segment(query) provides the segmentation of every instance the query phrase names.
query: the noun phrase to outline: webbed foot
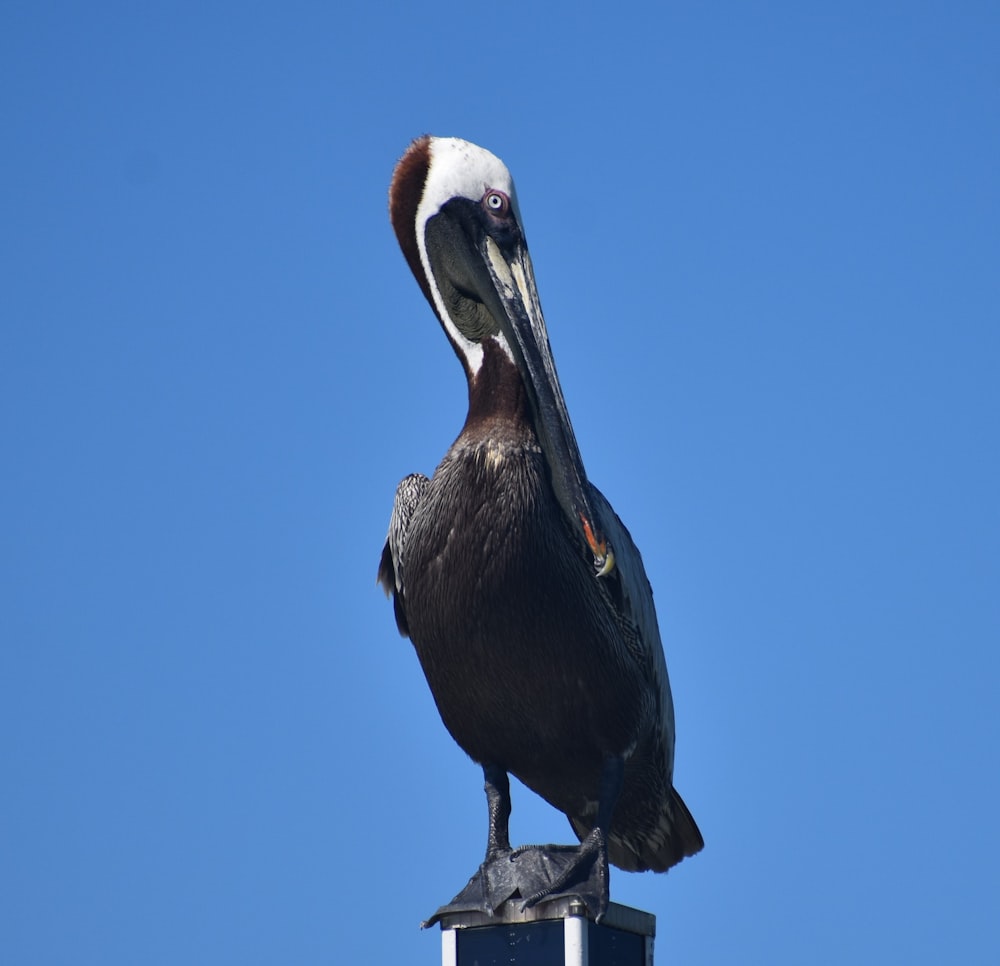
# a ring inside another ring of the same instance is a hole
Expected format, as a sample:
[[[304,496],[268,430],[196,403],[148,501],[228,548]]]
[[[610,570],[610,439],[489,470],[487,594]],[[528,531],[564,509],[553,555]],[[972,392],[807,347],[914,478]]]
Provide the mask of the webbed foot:
[[[588,916],[599,922],[606,912],[609,902],[609,872],[606,834],[621,787],[625,760],[619,755],[606,758],[602,768],[597,822],[578,846],[554,845],[509,847],[508,824],[511,808],[508,776],[504,767],[486,762],[483,767],[489,814],[489,830],[485,860],[461,892],[421,924],[426,928],[451,914],[478,912],[493,918],[507,900],[520,899],[522,911],[550,899],[577,898],[585,905]]]
[[[578,846],[547,845],[543,846],[527,846],[496,854],[483,863],[460,893],[421,924],[425,929],[449,914],[476,911],[493,917],[504,903],[512,899],[522,899],[521,909],[532,907],[546,900],[567,897],[579,898],[585,904],[589,916],[599,922],[608,906],[608,870],[606,846],[600,830],[596,829]]]
[[[586,906],[589,916],[599,923],[607,909],[609,898],[609,872],[606,841],[601,830],[595,827],[578,846],[559,846],[525,847],[515,850],[513,857],[520,870],[520,894],[524,900],[523,908],[530,908],[547,899],[568,896],[578,897]]]
[[[519,892],[512,852],[508,849],[503,852],[496,852],[485,860],[463,889],[448,903],[442,906],[428,919],[421,923],[422,929],[433,925],[447,914],[467,912],[482,912],[492,917],[505,902]]]

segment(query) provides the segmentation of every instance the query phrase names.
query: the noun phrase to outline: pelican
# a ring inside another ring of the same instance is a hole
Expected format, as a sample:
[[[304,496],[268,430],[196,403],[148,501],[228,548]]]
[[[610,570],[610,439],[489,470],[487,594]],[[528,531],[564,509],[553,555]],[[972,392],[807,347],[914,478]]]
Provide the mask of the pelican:
[[[463,139],[425,136],[413,141],[395,168],[389,194],[390,218],[403,255],[466,372],[469,410],[460,434],[430,478],[414,473],[399,483],[377,578],[393,602],[398,631],[411,640],[443,722],[455,741],[483,769],[489,821],[485,860],[463,891],[437,913],[474,907],[492,915],[511,897],[529,906],[554,897],[578,896],[598,921],[609,902],[608,863],[629,871],[665,871],[704,846],[698,827],[673,784],[674,708],[651,590],[638,550],[608,501],[587,478],[555,369],[512,177],[496,155]],[[510,773],[567,816],[580,844],[510,847]]]

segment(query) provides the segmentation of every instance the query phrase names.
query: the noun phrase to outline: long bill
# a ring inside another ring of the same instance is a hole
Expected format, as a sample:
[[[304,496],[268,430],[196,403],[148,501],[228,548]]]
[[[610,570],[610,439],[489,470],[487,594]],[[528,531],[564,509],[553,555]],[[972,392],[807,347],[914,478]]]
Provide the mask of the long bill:
[[[542,448],[548,462],[557,497],[572,526],[581,533],[594,558],[595,575],[604,577],[614,569],[614,556],[592,507],[586,475],[557,375],[537,292],[531,260],[523,241],[518,242],[507,256],[488,234],[484,241],[484,257],[503,310],[498,322],[521,370],[533,410]]]

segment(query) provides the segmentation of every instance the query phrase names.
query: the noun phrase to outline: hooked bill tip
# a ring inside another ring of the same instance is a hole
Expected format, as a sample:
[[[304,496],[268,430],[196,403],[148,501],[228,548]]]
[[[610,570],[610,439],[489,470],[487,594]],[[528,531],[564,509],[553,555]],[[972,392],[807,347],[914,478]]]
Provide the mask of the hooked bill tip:
[[[609,546],[603,559],[599,557],[595,557],[595,561],[596,577],[602,577],[606,576],[612,572],[615,566],[615,558],[612,550]]]

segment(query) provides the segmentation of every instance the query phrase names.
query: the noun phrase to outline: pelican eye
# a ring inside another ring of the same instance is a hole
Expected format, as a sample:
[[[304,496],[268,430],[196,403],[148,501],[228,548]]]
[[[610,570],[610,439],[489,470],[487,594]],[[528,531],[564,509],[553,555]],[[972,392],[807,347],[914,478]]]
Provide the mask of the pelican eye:
[[[496,216],[506,216],[510,208],[510,198],[505,194],[499,190],[488,190],[481,201],[485,209]]]

